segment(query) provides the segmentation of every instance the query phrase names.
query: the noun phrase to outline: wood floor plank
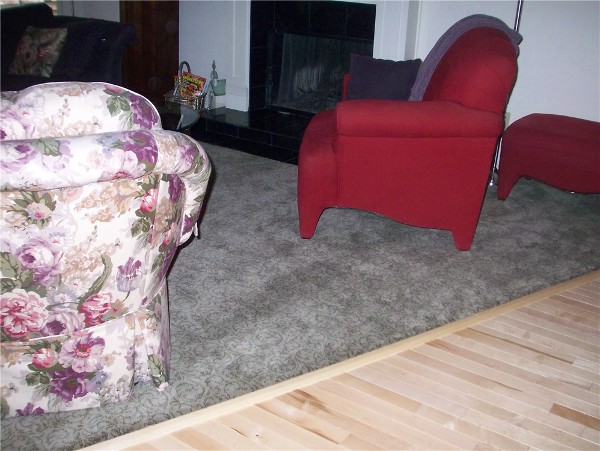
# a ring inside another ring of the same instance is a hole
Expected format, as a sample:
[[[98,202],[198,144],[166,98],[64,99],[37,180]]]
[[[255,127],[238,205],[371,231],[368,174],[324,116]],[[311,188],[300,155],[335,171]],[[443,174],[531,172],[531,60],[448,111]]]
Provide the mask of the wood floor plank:
[[[477,342],[498,350],[539,364],[562,372],[574,376],[579,379],[589,382],[589,384],[582,383],[581,386],[590,389],[596,383],[600,382],[600,375],[575,367],[570,363],[562,360],[534,350],[529,347],[522,344],[517,344],[508,340],[497,337],[489,333],[486,333],[487,329],[483,328],[479,329],[472,327],[457,332],[454,334]]]
[[[506,316],[501,316],[491,320],[489,320],[473,326],[471,328],[478,331],[486,330],[486,333],[514,343],[524,347],[528,347],[535,351],[572,364],[576,357],[592,361],[596,360],[600,348],[596,351],[594,345],[533,325],[517,319]],[[493,333],[487,328],[500,332],[500,334]]]
[[[591,297],[596,300],[600,301],[600,290],[595,289],[592,285],[581,285],[583,286],[573,287],[567,291],[577,292],[578,293],[580,292],[586,294],[586,295]]]
[[[197,430],[230,448],[230,449],[241,450],[268,450],[269,448],[254,441],[249,439],[235,430],[224,425],[214,420],[211,420],[199,423],[193,426]]]
[[[362,439],[354,435],[350,435],[340,444],[348,449],[358,451],[368,451],[383,450],[384,449],[372,443]]]
[[[575,300],[586,304],[592,307],[596,308],[600,308],[600,303],[591,297],[579,294],[572,291],[566,291],[560,293],[561,296]]]
[[[563,295],[584,302],[597,307],[600,307],[600,300],[595,294],[587,290],[574,288],[569,290],[561,294]]]
[[[378,372],[371,366],[354,370],[352,376],[374,384],[378,384],[394,392],[403,391],[407,388],[412,391],[416,399],[420,399],[423,393],[429,393],[437,395],[441,393],[447,401],[451,401],[449,409],[437,401],[432,402],[435,408],[423,403],[416,413],[440,424],[450,425],[453,429],[488,444],[493,447],[500,449],[523,450],[528,449],[528,446],[485,428],[476,423],[469,422],[462,419],[471,404],[479,407],[481,412],[493,410],[497,415],[500,409],[480,401],[465,394],[457,392],[425,378],[421,378],[416,374],[410,379],[414,385],[404,384],[404,376],[409,372],[398,372],[393,366],[382,363],[382,366],[389,366],[391,371]],[[505,418],[515,415],[508,412],[504,412],[497,416]],[[577,424],[582,434],[585,428]],[[519,423],[525,419],[516,416],[513,418],[520,418]],[[390,373],[393,377],[385,375]]]
[[[544,312],[531,306],[526,306],[519,310],[519,311],[528,315],[543,319],[550,323],[561,326],[563,330],[569,330],[572,335],[576,337],[583,337],[585,342],[591,340],[592,343],[597,343],[600,338],[600,332],[596,329],[571,320],[556,316],[553,314]]]
[[[355,402],[330,392],[328,387],[321,387],[321,383],[307,387],[303,390],[336,409],[344,412],[348,415],[358,420],[366,423],[387,433],[414,445],[415,447],[427,449],[460,449],[449,443],[436,438],[415,428],[405,426],[384,414],[379,413],[369,408],[368,406],[360,405]]]
[[[443,342],[452,345],[454,351],[469,359],[519,378],[545,387],[584,401],[589,402],[589,388],[591,388],[591,382],[585,380],[534,362],[527,360],[479,343],[456,334],[453,334],[440,339],[437,343]]]
[[[235,430],[249,439],[257,442],[260,444],[272,449],[285,450],[292,450],[309,449],[295,441],[290,439],[270,430],[238,413],[234,413],[216,419],[216,421]]]
[[[325,437],[318,435],[280,417],[268,411],[257,406],[252,406],[240,411],[241,415],[277,433],[282,436],[299,443],[309,449],[332,450],[340,450],[344,448]]]
[[[484,414],[503,422],[507,422],[520,426],[526,417],[531,418],[539,422],[575,435],[582,436],[585,426],[567,419],[556,416],[549,413],[550,405],[546,411],[525,403],[520,400],[505,396],[482,387],[427,367],[415,361],[400,356],[396,356],[384,360],[390,364],[403,370],[399,372],[386,372],[390,377],[405,380],[416,387],[426,386],[433,393],[467,407],[479,413]],[[426,364],[429,358],[414,353],[413,357]],[[427,380],[426,385],[420,379]]]
[[[187,428],[174,432],[170,435],[176,438],[197,450],[227,450],[231,448],[215,440],[192,427]]]
[[[558,391],[553,388],[548,388],[549,382],[543,378],[539,378],[535,381],[531,381],[531,374],[520,370],[520,376],[515,376],[509,365],[497,365],[493,360],[440,340],[433,340],[428,343],[415,349],[416,351],[425,353],[429,355],[434,354],[437,358],[442,359],[448,363],[451,362],[474,373],[510,387],[523,393],[528,393],[537,397],[561,404],[590,415],[598,415],[599,411],[598,407],[587,402]]]
[[[584,438],[594,443],[598,444],[598,448],[600,448],[600,431],[590,428],[586,428],[583,434],[582,433],[582,438]]]
[[[524,308],[517,311],[508,312],[505,316],[512,318],[544,328],[562,335],[576,339],[576,340],[591,344],[595,348],[598,344],[598,340],[594,337],[587,335],[583,332],[577,331],[556,322],[550,321],[547,315],[544,319],[543,314],[537,314],[535,310]]]
[[[142,442],[129,447],[125,448],[125,451],[151,451],[158,450],[158,448],[156,448],[149,444],[144,442]]]
[[[174,450],[191,451],[195,451],[195,448],[188,444],[177,439],[174,435],[170,434],[164,436],[153,439],[149,441],[150,445],[161,451],[170,451]]]
[[[586,314],[585,312],[581,313],[573,313],[557,307],[549,305],[543,302],[538,302],[529,305],[529,308],[543,312],[556,318],[559,318],[575,324],[591,328],[597,332],[600,321],[591,313]]]
[[[598,450],[598,444],[579,436],[566,433],[558,429],[553,428],[543,423],[537,422],[527,417],[520,427],[524,429],[569,447],[578,450]]]
[[[409,443],[380,429],[347,415],[321,402],[318,398],[307,393],[302,390],[296,390],[287,394],[277,398],[309,414],[353,433],[362,440],[372,443],[386,450],[409,450],[416,449],[415,445]]]
[[[600,356],[596,361],[592,361],[585,359],[578,358],[574,360],[573,365],[589,371],[593,371],[600,372]]]
[[[542,302],[552,303],[552,305],[561,306],[560,308],[565,309],[569,308],[572,313],[581,314],[593,314],[592,318],[600,318],[600,308],[566,297],[560,294],[556,294],[558,295],[551,296],[546,300]]]
[[[585,414],[581,412],[559,404],[555,404],[550,411],[551,413],[581,424],[587,427],[600,431],[600,420],[597,416],[593,416]]]
[[[419,446],[432,446],[428,443],[435,443],[430,440],[433,439],[445,442],[445,446],[449,449],[475,449],[478,444],[478,441],[421,417],[385,401],[383,401],[362,391],[331,379],[320,382],[316,385],[321,388],[337,395],[349,401],[354,402],[388,417],[396,422],[400,423],[403,431],[409,430],[414,440],[419,440],[419,442],[414,442]],[[417,430],[418,434],[412,432]]]
[[[295,407],[277,398],[258,404],[257,406],[264,409],[273,414],[300,427],[326,439],[333,443],[338,444],[342,443],[352,433],[311,415],[306,412]]]
[[[490,394],[495,394],[500,395],[495,401],[499,403],[503,407],[508,408],[505,403],[519,402],[545,411],[549,411],[554,403],[550,401],[515,388],[513,387],[467,370],[446,361],[445,360],[443,354],[441,360],[439,357],[439,350],[429,347],[419,347],[419,348],[401,353],[400,357],[413,361],[438,371],[443,374],[448,375],[457,380],[451,380],[455,384],[461,382],[467,383],[473,389],[479,388],[480,396],[490,396]],[[392,362],[392,358],[383,360]]]
[[[460,419],[453,415],[448,414],[432,407],[421,405],[417,411],[410,414],[419,417],[419,421],[410,421],[410,425],[420,426],[421,430],[429,429],[433,429],[437,431],[437,436],[450,442],[464,449],[478,449],[491,448],[486,443],[482,442],[478,436],[474,436],[470,434],[465,434],[463,430],[458,430],[457,425],[461,423]],[[395,392],[388,390],[382,390],[382,387],[376,385],[348,374],[344,374],[332,379],[361,392],[375,397],[380,400],[395,405],[394,398]],[[402,408],[404,404],[401,404],[397,407]],[[443,417],[443,421],[439,420]]]

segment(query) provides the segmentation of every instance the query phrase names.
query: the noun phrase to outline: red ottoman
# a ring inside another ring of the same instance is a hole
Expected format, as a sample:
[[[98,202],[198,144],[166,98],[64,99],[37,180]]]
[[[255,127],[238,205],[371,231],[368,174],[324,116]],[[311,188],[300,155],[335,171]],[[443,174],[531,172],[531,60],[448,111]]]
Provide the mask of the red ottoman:
[[[558,189],[582,193],[600,193],[600,123],[581,119],[557,115],[543,114],[531,114],[516,121],[507,128],[502,137],[497,194],[498,198],[503,200],[507,198],[511,190],[520,177],[533,178]]]

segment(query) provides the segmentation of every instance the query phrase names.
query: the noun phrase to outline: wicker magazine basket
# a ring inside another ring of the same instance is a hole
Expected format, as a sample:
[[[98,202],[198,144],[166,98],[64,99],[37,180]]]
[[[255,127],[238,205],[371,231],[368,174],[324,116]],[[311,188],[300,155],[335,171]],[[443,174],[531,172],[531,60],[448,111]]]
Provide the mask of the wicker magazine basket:
[[[183,65],[187,66],[187,71],[191,72],[189,64],[187,61],[182,61],[179,66],[178,77],[178,82],[174,90],[169,92],[165,94],[165,102],[177,103],[185,105],[194,109],[199,110],[204,109],[205,98],[206,96],[206,92],[199,96],[190,96],[181,94],[182,79]]]

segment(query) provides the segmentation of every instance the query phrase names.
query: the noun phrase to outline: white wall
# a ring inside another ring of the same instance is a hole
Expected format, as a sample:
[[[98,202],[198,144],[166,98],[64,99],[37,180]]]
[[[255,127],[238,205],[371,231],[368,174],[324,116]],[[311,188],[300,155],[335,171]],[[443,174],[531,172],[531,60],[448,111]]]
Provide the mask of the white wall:
[[[214,59],[219,79],[225,79],[227,83],[225,101],[227,107],[244,111],[248,109],[249,77],[249,49],[250,1],[240,1],[218,0],[216,1],[180,1],[180,24],[179,57],[180,61],[187,61],[190,65],[192,73],[209,78]],[[217,106],[221,106],[222,98],[218,98]]]
[[[533,112],[569,115],[600,122],[600,1],[546,1],[524,0],[519,31],[523,36],[518,61],[519,70],[516,84],[508,105],[511,122]],[[437,1],[423,0],[421,6],[415,55],[423,59],[444,31],[458,20],[469,15],[481,13],[497,17],[512,28],[514,24],[517,1]]]
[[[69,15],[79,17],[95,18],[113,21],[120,21],[120,9],[118,0],[77,0],[73,1],[69,0],[59,0],[57,3],[57,11],[59,15]]]
[[[518,117],[535,112],[559,114],[597,121],[600,121],[600,1],[563,1],[559,2],[547,1],[524,1],[520,30],[524,38],[519,59],[519,75],[509,106]]]
[[[518,78],[508,106],[511,122],[533,112],[569,115],[600,122],[600,1],[552,1],[524,0],[520,29],[524,39],[520,47]],[[229,91],[237,88],[238,98],[248,86],[248,77],[240,72],[247,70],[249,54],[249,1],[180,1],[180,59],[188,60],[194,73],[204,76],[210,74],[212,59],[216,60],[219,77],[227,79],[227,106],[243,110],[243,103],[230,104]],[[478,13],[496,16],[513,28],[517,4],[517,0],[505,1],[431,1],[365,0],[377,5],[374,57],[387,59],[424,58],[444,31],[461,18]],[[402,23],[408,27],[408,34],[402,33]]]

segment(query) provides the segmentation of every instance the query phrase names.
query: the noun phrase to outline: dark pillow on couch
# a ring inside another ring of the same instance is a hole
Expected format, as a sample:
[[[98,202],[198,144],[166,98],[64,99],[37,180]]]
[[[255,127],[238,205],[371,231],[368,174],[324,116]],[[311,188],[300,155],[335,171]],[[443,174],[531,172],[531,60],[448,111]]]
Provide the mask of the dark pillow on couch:
[[[404,61],[397,61],[378,59],[356,54],[350,54],[351,60],[349,73],[350,77],[346,89],[346,100],[369,99],[396,100],[408,100],[412,87],[415,82],[418,70],[422,62],[420,59]]]

